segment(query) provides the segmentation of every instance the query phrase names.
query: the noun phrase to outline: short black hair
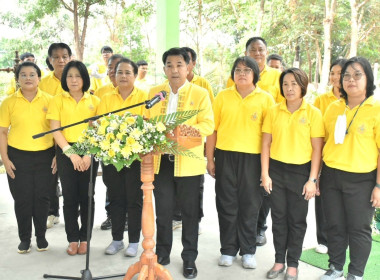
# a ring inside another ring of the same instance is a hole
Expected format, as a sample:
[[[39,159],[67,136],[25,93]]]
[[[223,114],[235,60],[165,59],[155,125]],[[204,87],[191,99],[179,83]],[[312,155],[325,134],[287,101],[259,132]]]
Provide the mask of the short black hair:
[[[114,60],[117,59],[122,59],[125,57],[123,55],[119,54],[114,54],[108,59],[108,63],[109,63]]]
[[[237,58],[234,63],[231,72],[231,77],[234,82],[234,72],[240,62],[249,68],[252,69],[254,75],[253,84],[256,85],[256,84],[259,80],[260,76],[260,72],[259,67],[256,61],[252,58],[248,56],[243,56]]]
[[[54,67],[52,66],[50,62],[49,57],[47,57],[45,61],[47,65],[49,70],[52,71],[54,71]]]
[[[190,60],[190,58],[187,52],[182,48],[172,48],[163,53],[162,60],[165,65],[166,63],[167,57],[170,56],[182,56],[186,63],[187,64],[189,64]]]
[[[290,68],[283,71],[280,76],[280,91],[282,96],[285,97],[283,90],[283,82],[285,75],[289,74],[293,74],[297,83],[301,88],[301,94],[303,98],[306,95],[307,91],[308,83],[309,83],[307,74],[301,69],[297,68]]]
[[[133,72],[135,77],[138,73],[138,66],[133,61],[129,59],[124,57],[125,58],[123,58],[119,61],[118,62],[115,67],[115,71],[121,63],[126,63],[132,66],[133,68]]]
[[[366,92],[366,96],[367,98],[373,95],[376,88],[375,84],[374,83],[374,77],[373,72],[371,66],[369,62],[366,58],[358,56],[348,59],[347,61],[342,68],[340,79],[340,84],[342,85],[340,89],[341,94],[343,98],[347,100],[347,94],[343,87],[343,77],[348,67],[349,66],[355,63],[357,63],[361,65],[363,69],[367,79]]]
[[[344,65],[347,61],[347,59],[343,59],[345,58],[341,59],[338,59],[333,62],[332,63],[330,67],[330,72],[334,66],[339,65],[342,69]]]
[[[36,69],[37,74],[40,79],[41,77],[41,71],[39,67],[34,63],[29,61],[27,61],[18,65],[15,72],[15,77],[16,81],[18,81],[20,72],[22,68],[27,67],[32,67]]]
[[[136,62],[136,65],[139,67],[144,65],[148,65],[148,63],[144,60],[140,60]]]
[[[101,49],[101,54],[105,51],[113,53],[113,49],[109,46],[105,45],[107,46],[103,46]]]
[[[22,61],[27,58],[30,57],[31,57],[35,58],[34,54],[27,52],[24,53],[20,55],[20,60]]]
[[[279,55],[274,53],[275,54],[270,54],[267,58],[267,63],[271,60],[277,60],[281,62],[281,64],[283,64],[283,60],[282,56]]]
[[[188,47],[184,47],[181,49],[183,49],[187,52],[191,54],[191,59],[194,63],[197,59],[197,55],[196,53],[192,48]]]
[[[54,43],[49,46],[48,52],[48,56],[51,57],[52,55],[53,50],[61,49],[65,49],[67,50],[70,57],[72,56],[72,52],[70,48],[67,44],[61,42],[59,43]]]
[[[83,84],[82,91],[85,92],[90,88],[90,79],[88,71],[86,66],[81,62],[77,60],[73,60],[68,63],[65,66],[62,74],[61,83],[63,90],[69,92],[69,89],[67,85],[67,77],[68,71],[72,68],[77,68],[83,81]]]
[[[251,37],[246,43],[246,50],[247,50],[250,44],[257,41],[262,41],[267,48],[267,42],[261,37]]]

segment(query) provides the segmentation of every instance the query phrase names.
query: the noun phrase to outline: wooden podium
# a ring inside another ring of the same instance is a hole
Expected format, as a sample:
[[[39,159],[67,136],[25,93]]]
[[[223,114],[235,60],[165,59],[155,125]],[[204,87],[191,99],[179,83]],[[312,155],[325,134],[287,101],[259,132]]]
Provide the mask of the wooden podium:
[[[153,250],[155,246],[155,242],[153,239],[155,231],[155,224],[152,198],[154,174],[153,154],[148,154],[142,157],[141,170],[141,176],[143,195],[142,222],[142,233],[144,237],[142,244],[144,251],[140,257],[140,261],[130,266],[123,280],[128,280],[133,278],[133,276],[139,273],[138,280],[142,280],[167,279],[171,280],[173,279],[168,270],[161,265],[157,263],[157,256]]]
[[[148,154],[143,156],[141,164],[141,180],[143,184],[141,188],[143,191],[142,225],[142,232],[144,239],[142,243],[144,250],[140,257],[140,261],[130,266],[123,280],[129,280],[133,278],[133,276],[139,273],[138,280],[144,280],[167,279],[171,280],[173,279],[168,270],[161,265],[157,263],[157,256],[153,250],[155,246],[155,243],[153,239],[155,231],[155,224],[152,198],[154,175],[154,168],[153,153]],[[179,126],[174,129],[173,133],[169,138],[176,142],[182,146],[189,149],[203,144],[202,139],[198,131],[196,135],[183,135],[188,133],[180,131],[184,129],[190,130],[186,127]]]

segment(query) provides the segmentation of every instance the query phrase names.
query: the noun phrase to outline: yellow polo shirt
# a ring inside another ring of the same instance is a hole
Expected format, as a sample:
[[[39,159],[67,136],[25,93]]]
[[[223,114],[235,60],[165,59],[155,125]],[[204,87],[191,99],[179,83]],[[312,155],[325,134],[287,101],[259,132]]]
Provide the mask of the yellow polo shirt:
[[[332,90],[331,90],[328,92],[320,95],[315,99],[314,106],[321,110],[321,112],[323,116],[326,111],[327,107],[333,102],[339,100],[335,95],[334,95]]]
[[[39,82],[39,87],[41,90],[46,92],[53,96],[63,92],[62,86],[61,85],[61,81],[54,75],[54,71],[51,71],[51,72],[41,79],[40,84]]]
[[[134,86],[135,86],[140,89],[146,92],[150,92],[149,91],[151,87],[151,86],[148,82],[146,78],[140,79],[136,78],[135,83],[134,81]]]
[[[214,96],[211,85],[210,84],[204,77],[199,76],[195,74],[194,73],[193,79],[189,82],[195,84],[207,90],[208,91],[211,102],[212,104],[214,100]]]
[[[185,124],[193,127],[199,129],[201,136],[207,136],[212,134],[214,129],[214,121],[211,103],[210,99],[206,90],[198,86],[191,83],[185,83],[180,89],[178,98],[177,111],[202,110],[198,114],[185,122]],[[199,159],[180,155],[175,156],[174,171],[174,176],[182,177],[183,176],[192,176],[204,174],[206,170],[206,162],[204,158],[204,144],[190,149],[190,150],[197,155]],[[166,114],[171,90],[168,81],[162,84],[151,88],[148,99],[153,98],[158,93],[163,90],[167,92],[166,98],[151,108],[145,110],[144,114],[148,119],[158,115]],[[160,167],[160,156],[154,156],[155,168],[155,173],[158,174]]]
[[[266,65],[265,65],[264,69],[260,73],[260,77],[258,83],[257,81],[257,86],[262,89],[266,91],[272,95],[276,103],[279,103],[286,99],[281,95],[279,82],[281,73],[278,69],[272,68]],[[227,82],[227,89],[235,84],[231,77],[230,76]]]
[[[325,135],[321,111],[303,100],[299,109],[292,113],[287,108],[285,99],[284,101],[270,109],[264,121],[262,132],[267,133],[272,135],[272,141],[270,151],[270,158],[286,163],[293,164],[305,164],[311,160],[312,151],[311,138],[324,137]]]
[[[378,150],[380,147],[380,101],[376,100],[371,96],[365,101],[359,109],[359,105],[351,109],[346,104],[343,98],[331,104],[325,113],[324,118],[324,123],[326,132],[325,145],[323,151],[323,160],[327,166],[348,172],[361,173],[371,172],[377,168]],[[344,140],[343,144],[335,144],[334,137],[335,125],[338,115],[346,114],[347,122],[348,127],[357,109],[358,111],[348,130]]]
[[[72,98],[70,94],[66,92],[62,92],[62,93],[55,96],[52,100],[49,106],[48,112],[46,118],[50,120],[56,120],[61,122],[61,127],[95,116],[100,99],[97,97],[92,95],[88,92],[84,93],[82,99],[77,103],[74,98]],[[84,123],[79,125],[68,128],[62,131],[63,134],[66,140],[70,143],[76,142],[83,131],[87,128],[88,124]]]
[[[101,100],[104,95],[109,93],[115,90],[115,88],[113,84],[111,83],[109,83],[97,89],[94,93],[94,95],[100,98]]]
[[[52,133],[36,139],[32,139],[32,136],[50,130],[50,124],[46,117],[50,101],[51,101],[52,97],[39,89],[34,99],[30,102],[25,98],[19,89],[16,93],[6,98],[2,103],[0,107],[0,126],[3,127],[10,128],[8,135],[8,144],[17,149],[28,151],[35,151],[46,150],[54,145]]]
[[[232,151],[247,153],[260,154],[261,150],[262,124],[268,109],[274,105],[273,97],[268,93],[258,87],[243,99],[234,86],[220,92],[215,99],[213,106],[215,126],[215,131],[217,131],[217,138],[216,147],[221,150]]]
[[[129,96],[125,99],[124,101],[119,92],[118,86],[115,90],[103,96],[101,100],[97,109],[97,115],[103,114],[112,111],[116,110],[146,101],[148,98],[148,94],[144,91],[135,87]],[[145,105],[140,106],[136,107],[117,113],[122,116],[127,111],[133,114],[138,115],[143,115]]]

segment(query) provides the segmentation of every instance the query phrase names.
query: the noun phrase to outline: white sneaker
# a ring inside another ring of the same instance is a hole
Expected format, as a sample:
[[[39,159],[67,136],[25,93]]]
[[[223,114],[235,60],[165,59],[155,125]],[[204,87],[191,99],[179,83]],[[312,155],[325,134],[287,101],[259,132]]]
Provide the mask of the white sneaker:
[[[244,254],[242,257],[242,266],[247,269],[254,269],[258,266],[257,265],[255,258],[255,255],[253,254]]]
[[[315,249],[316,252],[322,254],[327,254],[328,252],[328,247],[322,244],[318,244],[318,245]]]
[[[123,249],[124,249],[124,244],[122,240],[120,241],[115,241],[113,240],[106,249],[105,252],[106,255],[114,255],[119,251]]]
[[[221,266],[225,266],[227,267],[232,265],[234,260],[237,257],[233,256],[225,255],[221,255],[218,261],[218,265]]]
[[[139,243],[129,243],[129,244],[126,250],[125,249],[125,254],[123,254],[127,257],[135,257],[137,255],[138,247]]]
[[[47,227],[48,229],[54,226],[54,225],[59,223],[60,221],[59,216],[50,215],[49,217],[48,215],[47,223]]]

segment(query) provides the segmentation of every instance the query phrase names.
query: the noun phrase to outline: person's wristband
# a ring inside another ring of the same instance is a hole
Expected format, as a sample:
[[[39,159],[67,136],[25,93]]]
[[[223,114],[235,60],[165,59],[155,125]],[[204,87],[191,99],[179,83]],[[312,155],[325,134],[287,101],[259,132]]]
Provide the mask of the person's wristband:
[[[69,159],[71,155],[75,153],[71,151],[68,151],[71,149],[71,145],[66,145],[66,146],[62,148],[63,153],[64,153]]]
[[[376,187],[380,189],[380,184],[378,183],[376,183],[375,186]]]

